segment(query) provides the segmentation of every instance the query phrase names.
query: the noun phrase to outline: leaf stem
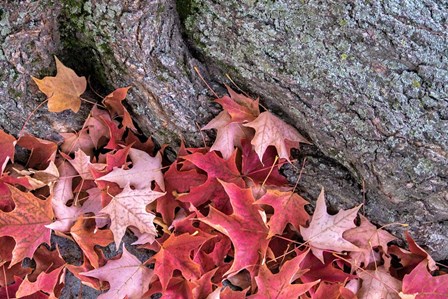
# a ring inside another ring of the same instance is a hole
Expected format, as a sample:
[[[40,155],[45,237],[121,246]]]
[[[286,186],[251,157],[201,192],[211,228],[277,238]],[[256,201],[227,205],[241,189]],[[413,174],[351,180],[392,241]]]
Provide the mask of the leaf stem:
[[[220,98],[219,97],[217,94],[210,86],[203,77],[199,70],[197,66],[194,66],[194,69],[198,75],[208,88],[213,94],[216,98]]]
[[[20,131],[19,132],[18,137],[19,139],[22,135],[24,129],[30,119],[36,112],[39,109],[47,102],[48,102],[48,99],[46,99],[46,100],[40,103],[28,116]]]

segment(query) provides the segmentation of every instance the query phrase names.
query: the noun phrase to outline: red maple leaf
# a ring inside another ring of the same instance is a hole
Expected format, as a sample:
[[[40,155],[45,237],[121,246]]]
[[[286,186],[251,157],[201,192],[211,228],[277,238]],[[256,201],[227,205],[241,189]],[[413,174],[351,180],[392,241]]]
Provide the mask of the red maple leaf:
[[[114,151],[106,154],[106,170],[110,172],[111,171],[116,167],[120,167],[125,164],[130,150],[132,146],[126,146],[125,148]]]
[[[104,98],[103,103],[109,111],[113,117],[117,116],[122,118],[122,124],[126,127],[131,129],[135,131],[136,129],[134,125],[131,117],[129,113],[122,103],[125,98],[130,87],[126,87],[124,88],[119,88],[114,91],[110,94]]]
[[[212,277],[215,275],[218,268],[214,268],[208,272],[203,275],[197,280],[192,281],[192,285],[194,285],[192,291],[194,298],[207,298],[208,295],[212,293],[213,289]]]
[[[364,262],[364,266],[368,266],[373,259],[372,258],[374,254],[373,249],[380,246],[385,253],[387,250],[387,243],[388,243],[396,239],[396,238],[386,231],[382,229],[378,229],[377,227],[370,223],[368,219],[360,214],[361,221],[360,226],[350,229],[344,232],[343,237],[345,239],[359,247],[362,250],[355,252],[351,252],[350,255],[351,259],[354,261],[355,265],[359,265]]]
[[[229,159],[225,160],[221,158],[214,152],[210,152],[205,154],[199,153],[191,154],[183,157],[185,160],[190,162],[207,173],[207,179],[204,184],[191,188],[189,193],[179,196],[177,199],[183,202],[189,202],[197,207],[209,201],[212,201],[217,209],[226,213],[231,212],[231,208],[228,202],[228,197],[222,186],[217,179],[237,184],[239,186],[244,186],[244,182],[238,169],[235,162],[236,154],[236,150]]]
[[[263,161],[261,162],[256,152],[252,151],[252,145],[250,144],[250,140],[242,140],[242,169],[241,173],[245,176],[248,177],[258,184],[272,185],[277,187],[279,186],[288,185],[288,181],[284,176],[279,173],[279,168],[281,164],[274,165],[276,162],[276,150],[272,147],[268,147],[263,157]]]
[[[315,293],[314,293],[312,298],[315,299],[358,299],[358,297],[351,291],[343,286],[342,284],[338,283],[331,283],[321,282]]]
[[[7,213],[0,211],[0,237],[5,236],[10,236],[14,238],[16,242],[16,246],[14,247],[12,259],[10,265],[11,266],[21,261],[26,257],[32,257],[34,252],[40,244],[45,243],[50,245],[50,238],[51,230],[44,226],[50,224],[53,218],[53,213],[50,199],[44,200],[40,200],[32,194],[27,192],[23,192],[12,186],[8,186],[11,194],[11,197],[15,204],[15,209]]]
[[[402,294],[414,295],[416,299],[437,299],[448,298],[448,274],[437,276],[432,276],[428,269],[428,261],[424,260],[418,264],[410,274],[405,275],[403,279]],[[404,296],[403,296],[403,298],[409,298]]]
[[[126,128],[124,127],[119,128],[119,124],[117,121],[108,119],[108,118],[101,117],[102,121],[105,123],[109,130],[109,134],[110,138],[108,142],[105,146],[104,148],[113,150],[115,149],[119,149],[123,135],[125,132]]]
[[[81,273],[87,272],[93,270],[94,268],[90,263],[88,259],[83,255],[83,263],[79,266],[68,264],[66,266],[69,271],[84,284],[95,289],[100,290],[107,290],[109,286],[108,286],[106,282],[101,281],[93,277],[85,276]],[[98,251],[101,256],[100,259],[100,265],[102,266],[106,264],[106,260],[103,255],[102,251]]]
[[[113,197],[110,203],[99,212],[110,216],[111,222],[110,230],[113,232],[115,244],[116,244],[117,249],[123,237],[128,226],[132,226],[138,229],[142,233],[147,233],[155,238],[157,232],[153,222],[155,215],[146,211],[146,206],[164,194],[150,189],[136,189],[132,190],[129,185],[126,185],[122,192]]]
[[[0,298],[16,298],[16,293],[23,281],[23,279],[15,275],[14,279],[14,283],[9,285],[5,287],[1,287],[0,290]],[[23,297],[26,299],[48,299],[48,295],[45,294],[41,292],[34,294],[31,298],[29,297]]]
[[[241,140],[251,138],[253,135],[253,130],[249,128],[242,126],[242,124],[238,122],[233,122],[230,115],[226,111],[222,111],[219,115],[209,122],[202,130],[217,129],[217,135],[215,141],[209,151],[220,151],[224,159],[230,158],[236,146],[237,147],[241,147]]]
[[[150,290],[145,294],[143,298],[153,298],[152,294],[153,295],[158,294],[163,294],[163,298],[176,299],[190,299],[201,298],[199,297],[194,297],[193,295],[192,288],[195,286],[189,281],[182,277],[176,276],[171,278],[166,288],[163,288],[160,282],[161,281],[157,281],[152,284]]]
[[[33,269],[26,267],[22,267],[22,264],[15,264],[10,267],[10,262],[12,258],[12,252],[15,246],[15,242],[13,238],[9,237],[0,237],[0,287],[8,285],[14,282],[14,277],[16,276],[22,278],[33,271]]]
[[[95,146],[88,132],[88,128],[82,128],[79,132],[75,133],[59,133],[64,139],[62,146],[61,144],[61,149],[64,153],[69,154],[74,152],[80,149],[89,156],[92,156]]]
[[[272,298],[283,299],[298,298],[298,296],[303,294],[320,281],[318,280],[313,282],[302,284],[298,283],[294,284],[292,283],[299,277],[295,274],[301,269],[300,265],[307,254],[307,251],[284,263],[278,273],[274,274],[269,270],[266,264],[261,265],[258,275],[255,278],[258,288],[258,290],[256,294],[247,298],[256,299]]]
[[[30,135],[26,135],[19,138],[17,145],[32,151],[28,160],[28,167],[35,169],[45,169],[48,165],[50,161],[54,162],[56,155],[57,148],[57,144],[51,141],[44,140]]]
[[[206,175],[198,172],[197,169],[194,169],[183,171],[178,170],[178,164],[176,160],[164,174],[164,178],[166,191],[165,195],[157,199],[157,205],[156,209],[162,216],[163,221],[170,226],[174,218],[175,213],[175,209],[179,206],[179,202],[175,199],[177,194],[182,193],[189,192],[192,187],[203,184],[206,179]]]
[[[350,274],[344,272],[343,269],[339,268],[337,264],[337,259],[330,253],[324,253],[326,263],[324,264],[316,257],[310,252],[309,252],[301,265],[301,269],[308,269],[308,271],[302,275],[301,280],[305,282],[311,282],[319,279],[326,282],[343,282],[350,279],[355,279],[357,276]]]
[[[358,270],[358,276],[362,281],[362,285],[357,294],[359,298],[376,298],[397,299],[399,298],[398,293],[401,288],[402,282],[392,276],[383,266],[379,266],[376,270]]]
[[[193,250],[197,250],[201,245],[209,239],[209,237],[200,236],[196,236],[187,233],[177,236],[173,234],[162,244],[160,250],[150,259],[155,261],[154,272],[159,278],[163,291],[167,288],[169,281],[173,274],[174,270],[180,270],[183,276],[187,279],[198,279],[202,276],[200,265],[196,263],[191,259],[190,255]]]
[[[103,181],[116,182],[122,189],[128,184],[138,189],[143,189],[150,188],[153,180],[157,183],[162,190],[164,190],[164,181],[161,169],[162,158],[159,152],[154,158],[145,152],[135,149],[130,149],[129,154],[134,166],[130,169],[116,168],[109,173],[97,179],[97,181]]]
[[[27,276],[19,287],[16,293],[17,298],[21,298],[23,297],[30,296],[36,293],[40,294],[43,292],[50,294],[51,298],[59,298],[58,294],[61,290],[61,286],[57,286],[60,281],[60,277],[64,272],[65,266],[63,265],[56,269],[47,272],[43,272],[37,277],[36,281],[31,282]]]
[[[256,204],[266,204],[271,206],[274,208],[274,212],[268,223],[269,229],[268,239],[269,238],[277,234],[281,235],[288,223],[292,224],[295,229],[299,230],[300,226],[305,226],[309,220],[310,217],[303,207],[309,203],[299,195],[291,191],[282,191],[275,189],[268,189],[265,195],[263,195],[260,199],[256,201]]]
[[[260,114],[259,109],[259,99],[255,100],[244,95],[234,92],[230,87],[226,85],[227,90],[230,96],[231,97],[225,96],[214,101],[218,102],[228,114],[232,117],[232,121],[238,122],[251,121],[253,120]]]
[[[233,214],[227,215],[213,207],[210,207],[210,211],[207,217],[200,217],[199,219],[224,234],[228,236],[231,240],[235,249],[235,254],[232,266],[225,275],[234,274],[243,269],[247,269],[254,274],[257,265],[265,256],[268,245],[267,234],[268,236],[268,229],[257,206],[253,204],[255,201],[253,197],[251,189],[244,189],[234,184],[224,182],[220,181],[230,199],[230,202],[233,208]]]

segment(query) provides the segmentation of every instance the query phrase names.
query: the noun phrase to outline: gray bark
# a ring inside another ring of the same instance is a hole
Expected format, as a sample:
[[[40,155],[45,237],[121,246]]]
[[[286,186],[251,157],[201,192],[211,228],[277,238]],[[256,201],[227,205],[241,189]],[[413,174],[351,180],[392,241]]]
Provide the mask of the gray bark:
[[[196,124],[203,125],[218,111],[192,67],[196,66],[219,92],[219,83],[228,83],[223,74],[229,73],[236,82],[254,96],[260,96],[263,104],[309,137],[315,145],[299,153],[299,159],[308,158],[299,190],[313,202],[322,186],[326,188],[328,200],[334,208],[351,207],[364,201],[360,185],[365,184],[365,213],[372,221],[380,225],[396,222],[407,223],[417,241],[426,247],[436,259],[448,259],[448,199],[447,184],[448,112],[447,1],[286,1],[212,1],[190,0],[175,1],[118,1],[108,0],[64,1],[55,5],[49,0],[34,1],[23,1],[22,5],[3,3],[0,25],[0,51],[1,83],[0,127],[13,134],[17,134],[26,116],[44,97],[36,98],[37,89],[29,79],[30,74],[38,77],[51,74],[54,66],[52,55],[56,54],[67,65],[88,75],[103,93],[117,87],[133,85],[128,100],[129,107],[139,126],[147,134],[152,133],[159,142],[178,142],[181,136],[192,145],[200,143],[201,135]],[[44,138],[57,138],[56,131],[78,129],[89,107],[84,105],[83,114],[50,114],[43,108],[29,121],[28,130]],[[291,167],[284,170],[292,182],[297,175]],[[392,231],[400,234],[400,227],[390,226]]]

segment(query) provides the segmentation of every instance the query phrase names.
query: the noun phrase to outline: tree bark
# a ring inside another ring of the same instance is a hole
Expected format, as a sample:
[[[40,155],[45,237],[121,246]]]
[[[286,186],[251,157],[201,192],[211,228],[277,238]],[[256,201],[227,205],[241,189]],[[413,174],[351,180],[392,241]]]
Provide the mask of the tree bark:
[[[17,135],[27,116],[42,100],[29,76],[41,77],[52,73],[54,67],[52,55],[56,54],[64,63],[85,75],[91,75],[92,88],[105,94],[115,87],[132,86],[127,102],[133,116],[144,133],[151,134],[161,143],[176,143],[182,138],[192,145],[200,145],[201,135],[198,126],[204,125],[220,109],[211,100],[206,88],[194,70],[196,65],[217,92],[222,92],[222,83],[228,83],[224,75],[228,73],[238,84],[255,97],[259,95],[264,106],[276,113],[311,139],[314,144],[298,153],[298,168],[305,157],[307,161],[299,190],[313,202],[323,185],[333,208],[348,207],[364,202],[366,215],[376,224],[407,223],[417,241],[425,246],[436,259],[448,259],[448,194],[447,189],[448,149],[448,108],[447,5],[437,1],[362,1],[240,1],[182,0],[154,1],[88,0],[53,2],[49,0],[27,1],[17,5],[8,2],[1,7],[0,36],[1,46],[0,65],[4,71],[1,76],[0,128]],[[76,116],[68,112],[53,115],[42,108],[28,121],[27,130],[44,138],[58,139],[57,132],[78,129],[90,107],[83,105],[82,113]],[[298,174],[291,166],[283,169],[292,182]],[[389,226],[392,231],[401,234],[399,226]]]

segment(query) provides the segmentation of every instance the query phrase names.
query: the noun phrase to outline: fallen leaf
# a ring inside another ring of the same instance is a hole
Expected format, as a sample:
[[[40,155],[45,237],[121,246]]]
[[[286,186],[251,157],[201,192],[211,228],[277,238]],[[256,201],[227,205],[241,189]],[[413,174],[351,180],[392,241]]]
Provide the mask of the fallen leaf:
[[[410,295],[414,295],[416,299],[437,299],[448,298],[448,274],[437,276],[432,276],[428,270],[428,260],[424,260],[415,267],[411,273],[404,276],[403,281],[403,285],[402,289],[401,298],[407,298],[406,296]]]
[[[207,296],[213,292],[213,288],[212,277],[215,275],[218,268],[213,268],[215,269],[211,270],[200,277],[200,278],[196,280],[192,280],[191,284],[193,285],[192,292],[194,298],[207,298]]]
[[[251,142],[261,161],[266,150],[270,145],[275,146],[279,157],[290,161],[289,157],[291,148],[298,148],[300,143],[304,143],[311,144],[303,136],[298,133],[296,129],[285,122],[268,111],[265,111],[258,116],[255,120],[243,125],[255,129],[255,135]]]
[[[74,225],[71,227],[70,232],[73,238],[79,246],[94,268],[99,268],[99,257],[95,249],[96,245],[105,247],[110,244],[114,240],[112,231],[108,229],[100,230],[96,228],[94,219],[90,218],[79,217]]]
[[[89,156],[92,156],[95,146],[91,138],[88,133],[88,128],[82,128],[79,132],[75,133],[59,133],[65,139],[61,146],[62,151],[67,154],[73,153],[80,149]]]
[[[301,267],[303,269],[309,269],[301,277],[302,282],[311,282],[319,279],[324,282],[341,283],[351,279],[357,279],[356,275],[354,275],[347,273],[337,265],[337,258],[330,253],[324,253],[326,263],[324,264],[313,254],[309,252],[302,262]]]
[[[40,244],[45,243],[50,245],[50,240],[51,230],[45,227],[46,224],[51,224],[53,217],[53,212],[51,206],[51,199],[43,200],[38,199],[32,194],[27,192],[23,192],[12,186],[8,186],[13,200],[15,204],[15,209],[11,212],[6,213],[0,210],[0,237],[5,236],[12,236],[16,242],[10,266],[14,265],[27,257],[31,258],[34,252]]]
[[[242,140],[242,169],[241,173],[246,177],[250,178],[254,182],[257,184],[272,185],[277,187],[282,186],[288,186],[289,184],[285,176],[284,176],[279,173],[279,169],[282,164],[277,163],[276,154],[276,150],[272,147],[268,147],[263,157],[263,161],[260,160],[256,152],[253,151],[252,146],[249,140]]]
[[[164,223],[170,225],[174,218],[175,214],[175,210],[179,205],[175,195],[181,193],[185,193],[195,186],[203,184],[206,179],[206,175],[200,173],[195,169],[184,171],[178,170],[178,162],[176,161],[171,164],[168,170],[164,174],[164,178],[166,189],[166,194],[157,200],[157,205],[156,209],[162,216]]]
[[[405,231],[405,236],[409,246],[409,249],[412,253],[422,257],[426,259],[428,263],[428,268],[432,271],[434,271],[438,269],[436,263],[432,257],[421,247],[415,242],[411,236],[408,231]]]
[[[299,230],[301,226],[305,226],[309,220],[311,218],[303,207],[309,203],[299,195],[291,191],[282,191],[275,189],[268,189],[265,195],[264,195],[254,203],[259,205],[266,204],[271,206],[274,208],[274,212],[268,223],[269,229],[268,239],[277,234],[281,235],[289,222],[295,229]]]
[[[300,227],[300,231],[305,241],[310,244],[313,254],[323,263],[325,263],[323,257],[323,250],[340,252],[345,251],[359,251],[360,249],[356,246],[343,238],[343,233],[349,229],[356,227],[354,221],[360,206],[347,210],[341,210],[335,215],[330,215],[327,213],[327,209],[325,201],[324,190],[322,189],[317,201],[315,210],[310,224],[308,228]]]
[[[162,167],[162,158],[159,152],[155,157],[152,157],[144,151],[130,148],[129,155],[133,163],[133,165],[131,169],[116,168],[106,175],[96,179],[98,180],[118,183],[117,184],[122,188],[129,184],[137,189],[146,189],[151,187],[152,180],[156,182],[162,190],[165,190],[163,175],[161,171]]]
[[[209,151],[213,151],[213,150],[221,152],[224,159],[229,159],[236,147],[241,147],[241,140],[252,138],[253,134],[251,129],[245,127],[240,123],[232,121],[230,115],[226,111],[222,111],[219,115],[209,122],[202,130],[217,129],[217,135],[215,141]]]
[[[73,167],[77,172],[79,175],[83,180],[94,180],[94,178],[91,173],[90,170],[92,166],[98,170],[102,170],[104,167],[104,165],[99,165],[98,163],[94,164],[93,165],[90,161],[91,157],[87,155],[80,149],[78,149],[75,153],[75,157],[72,159],[68,159],[68,161]]]
[[[358,299],[356,295],[342,285],[338,283],[334,283],[330,284],[330,283],[321,282],[315,293],[313,294],[312,299]]]
[[[181,277],[176,276],[176,277],[171,278],[166,288],[162,288],[160,281],[157,281],[151,285],[151,289],[145,294],[144,298],[151,298],[158,297],[152,295],[159,294],[163,294],[163,298],[182,299],[189,299],[202,298],[200,297],[194,297],[192,290],[193,286],[191,282]]]
[[[107,171],[111,171],[116,167],[120,167],[125,164],[131,148],[131,146],[127,146],[123,148],[106,154],[106,169]]]
[[[119,88],[114,91],[103,99],[103,103],[109,111],[113,117],[117,116],[122,118],[122,122],[123,126],[135,131],[136,129],[134,125],[131,117],[129,113],[122,103],[125,98],[130,87],[126,87],[124,88]]]
[[[86,276],[94,277],[103,281],[108,281],[110,285],[108,292],[101,294],[97,299],[117,298],[140,299],[145,292],[149,289],[149,285],[152,279],[154,272],[143,264],[133,255],[126,250],[126,247],[123,247],[123,252],[121,257],[116,260],[111,260],[103,267],[86,272],[79,273]]]
[[[183,276],[187,279],[199,279],[202,273],[201,274],[200,266],[191,259],[190,255],[193,250],[197,250],[201,245],[209,239],[209,237],[200,236],[196,236],[187,233],[177,236],[171,234],[167,240],[163,242],[160,249],[151,259],[155,261],[154,272],[159,278],[163,290],[167,289],[171,276],[172,278],[173,271],[180,270]]]
[[[90,137],[95,148],[98,148],[100,144],[99,143],[100,140],[110,138],[109,134],[109,130],[108,126],[104,123],[103,119],[110,120],[110,116],[108,112],[104,110],[98,108],[97,105],[94,105],[83,127],[87,129]]]
[[[57,57],[55,57],[57,73],[55,77],[48,76],[42,79],[32,78],[39,88],[48,98],[48,110],[51,112],[60,112],[64,110],[70,109],[75,113],[79,111],[81,102],[80,96],[85,92],[87,85],[85,77],[79,77],[72,69],[68,68],[61,63]]]
[[[237,155],[236,150],[233,155],[227,160],[220,158],[215,152],[211,152],[204,154],[198,152],[181,157],[187,161],[193,163],[193,165],[203,170],[207,173],[207,180],[201,185],[192,187],[189,193],[183,194],[177,198],[179,201],[188,202],[197,207],[209,201],[211,201],[217,209],[225,213],[231,212],[231,206],[229,202],[228,197],[218,179],[227,182],[236,184],[241,187],[245,185],[235,161]]]
[[[110,216],[111,222],[110,228],[114,235],[114,239],[117,249],[121,241],[121,240],[125,233],[127,226],[135,226],[141,232],[150,234],[156,236],[157,232],[153,222],[155,215],[151,213],[146,212],[146,206],[158,198],[164,195],[164,193],[157,192],[150,189],[138,189],[132,190],[129,185],[126,185],[121,193],[113,197],[110,203],[99,212]]]
[[[59,173],[57,168],[53,161],[50,162],[47,168],[43,170],[35,170],[33,169],[23,170],[15,172],[14,168],[10,175],[19,175],[19,178],[28,180],[28,184],[27,184],[26,188],[30,190],[35,190],[47,186],[51,187],[54,183],[58,181],[59,177]],[[15,182],[19,184],[19,182]]]
[[[23,279],[19,277],[15,276],[14,279],[14,283],[9,285],[5,287],[0,288],[0,298],[17,298],[16,293],[23,281]],[[23,299],[48,299],[48,295],[40,292],[36,294],[35,294],[30,298],[31,297],[26,297]]]
[[[257,206],[253,204],[255,201],[253,197],[251,189],[245,189],[233,184],[220,181],[225,191],[228,195],[233,209],[233,214],[227,215],[211,206],[207,217],[201,217],[198,219],[209,225],[230,238],[235,249],[235,254],[232,266],[224,275],[230,275],[235,274],[241,270],[246,269],[250,272],[253,273],[258,263],[264,259],[268,245],[267,234],[268,236],[268,229]]]
[[[43,292],[50,295],[53,298],[59,298],[55,294],[55,288],[59,282],[60,275],[64,275],[65,266],[63,265],[58,268],[48,272],[43,272],[37,277],[36,281],[32,282],[26,277],[21,284],[18,289],[15,296],[18,298],[34,295],[32,294]]]
[[[398,299],[400,298],[398,294],[401,289],[402,282],[397,279],[391,276],[383,266],[379,266],[376,270],[365,270],[359,271],[358,275],[361,280],[362,278],[362,284],[361,288],[358,292],[357,295],[359,299],[375,299],[379,298],[384,299]]]
[[[31,151],[31,153],[28,159],[28,167],[35,169],[45,169],[51,161],[55,162],[56,152],[58,147],[56,143],[51,141],[44,140],[30,135],[24,135],[18,139],[17,145],[21,147],[25,148]]]
[[[68,232],[73,223],[75,222],[77,217],[80,213],[80,208],[75,206],[68,206],[66,205],[69,200],[73,199],[74,195],[72,190],[73,186],[72,182],[77,173],[70,163],[66,161],[62,161],[58,166],[58,170],[60,174],[60,177],[58,181],[55,185],[53,191],[53,197],[51,202],[55,217],[56,221],[46,226],[51,229],[62,232]]]
[[[361,214],[360,217],[361,222],[359,226],[348,230],[343,233],[343,238],[359,247],[362,250],[350,253],[351,259],[354,261],[355,265],[360,266],[362,262],[366,268],[373,260],[373,249],[377,247],[381,247],[384,252],[387,252],[387,244],[392,241],[396,239],[396,238],[386,231],[382,229],[378,229],[375,225],[371,224],[369,220]]]
[[[231,117],[232,121],[239,122],[248,122],[253,120],[260,114],[259,109],[259,99],[255,100],[244,95],[236,92],[226,85],[227,90],[230,96],[230,97],[225,96],[216,100]]]
[[[102,291],[106,290],[110,287],[107,282],[100,281],[93,277],[87,276],[80,274],[82,273],[90,271],[94,269],[87,258],[83,255],[83,263],[79,266],[68,264],[66,266],[69,271],[85,285],[86,285],[97,290],[101,290]],[[106,260],[103,255],[101,250],[99,252],[100,256],[100,263],[102,267],[106,264]]]
[[[312,282],[303,284],[301,283],[292,283],[298,278],[296,275],[300,268],[300,265],[303,259],[307,254],[306,252],[284,263],[278,273],[274,274],[269,270],[265,263],[261,265],[258,274],[255,278],[258,288],[257,294],[247,297],[253,299],[263,299],[268,298],[285,299],[296,298],[305,293],[311,288],[319,282],[319,280]]]
[[[101,118],[108,128],[110,137],[108,142],[104,148],[106,149],[115,150],[120,149],[123,142],[122,143],[123,134],[125,133],[126,129],[125,127],[119,127],[119,125],[118,121],[112,120],[108,118]]]

